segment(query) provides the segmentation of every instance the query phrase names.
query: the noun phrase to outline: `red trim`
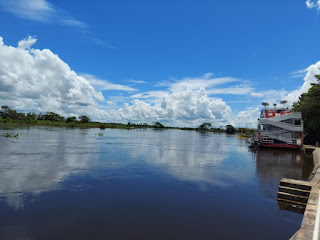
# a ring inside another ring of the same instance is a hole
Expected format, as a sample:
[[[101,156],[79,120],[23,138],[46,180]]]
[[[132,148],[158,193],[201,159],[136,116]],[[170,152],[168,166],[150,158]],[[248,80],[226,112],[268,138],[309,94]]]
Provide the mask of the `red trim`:
[[[275,116],[275,111],[269,110],[271,111],[266,111],[266,118],[276,117]]]
[[[287,110],[285,111],[281,111],[280,115],[282,115],[290,113],[291,112]]]
[[[297,149],[301,149],[302,145],[296,145],[280,144],[261,144],[259,145],[263,147],[267,147],[282,148],[290,148]]]

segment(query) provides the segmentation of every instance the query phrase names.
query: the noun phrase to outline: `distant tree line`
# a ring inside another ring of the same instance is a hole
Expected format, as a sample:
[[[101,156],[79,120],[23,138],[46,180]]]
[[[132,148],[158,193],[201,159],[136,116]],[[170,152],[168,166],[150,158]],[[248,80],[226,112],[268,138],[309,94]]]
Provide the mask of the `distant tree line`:
[[[146,123],[141,123],[137,124],[129,122],[127,124],[117,123],[110,123],[92,122],[88,116],[84,115],[78,116],[65,117],[53,112],[41,113],[20,113],[12,109],[7,106],[2,106],[0,110],[0,124],[14,124],[45,125],[55,126],[86,127],[98,127],[102,129],[109,128],[119,128],[124,129],[143,128],[166,129],[196,130],[197,131],[217,132],[222,133],[233,134],[241,131],[235,128],[231,125],[226,125],[224,129],[220,127],[212,127],[212,123],[202,123],[199,127],[195,128],[190,128],[168,127],[159,122],[154,123],[153,125],[149,125]],[[241,129],[242,132],[252,133],[254,131],[251,129]]]
[[[230,125],[226,125],[224,130],[222,127],[212,127],[212,124],[210,123],[204,123],[194,130],[201,131],[214,132],[232,134],[239,133],[244,134],[247,136],[249,136],[253,134],[256,130],[255,129],[245,128],[240,128],[236,129],[234,126]]]
[[[75,123],[78,122],[85,123],[89,123],[90,121],[89,117],[85,115],[79,116],[78,118],[74,116],[66,118],[56,113],[52,112],[48,112],[45,114],[41,113],[37,114],[35,113],[31,113],[31,112],[26,114],[17,112],[17,111],[12,109],[7,106],[1,106],[0,114],[0,118],[9,120],[17,120],[28,123],[33,122],[36,120],[42,121],[59,122]]]
[[[110,123],[92,122],[88,116],[84,115],[78,116],[79,117],[73,116],[69,117],[65,118],[65,117],[53,112],[41,113],[35,114],[37,113],[20,113],[15,110],[10,108],[7,106],[2,106],[0,110],[0,123],[7,124],[14,124],[45,125],[63,126],[94,127],[100,127],[101,129],[110,128],[120,128],[124,129],[141,128],[155,128],[157,129],[168,128],[159,122],[157,122],[153,125],[149,125],[146,123],[142,123],[136,124],[129,122],[127,124],[117,123]]]

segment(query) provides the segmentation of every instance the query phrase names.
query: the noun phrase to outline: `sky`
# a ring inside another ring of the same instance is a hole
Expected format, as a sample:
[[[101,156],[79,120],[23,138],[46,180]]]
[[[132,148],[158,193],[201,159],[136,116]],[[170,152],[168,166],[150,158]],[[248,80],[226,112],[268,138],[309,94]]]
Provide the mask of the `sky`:
[[[174,0],[168,1],[124,0],[112,1],[4,0],[0,0],[0,106],[5,105],[22,112],[55,112],[67,117],[86,115],[92,120],[104,122],[141,123],[153,124],[158,121],[168,126],[196,127],[205,122],[209,122],[216,127],[231,124],[237,127],[256,127],[257,118],[263,102],[278,103],[282,100],[288,101],[287,107],[298,100],[301,94],[308,91],[310,84],[316,82],[314,75],[320,73],[320,43],[320,1],[304,0],[260,1]]]

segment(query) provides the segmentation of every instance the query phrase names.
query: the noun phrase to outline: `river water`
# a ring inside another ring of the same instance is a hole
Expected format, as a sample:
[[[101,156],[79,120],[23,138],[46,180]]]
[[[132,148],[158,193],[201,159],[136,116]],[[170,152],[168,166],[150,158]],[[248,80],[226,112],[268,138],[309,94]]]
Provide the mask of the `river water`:
[[[284,177],[299,179],[307,179],[312,169],[312,159],[306,158],[298,151],[268,150],[250,151],[245,141],[232,135],[175,130],[157,130],[79,129],[35,127],[4,130],[0,130],[0,239],[28,239],[32,240],[69,239],[233,239],[288,239],[299,229],[303,215],[299,212],[289,211],[278,205],[276,198],[280,179]],[[19,134],[19,139],[3,137],[6,132]]]

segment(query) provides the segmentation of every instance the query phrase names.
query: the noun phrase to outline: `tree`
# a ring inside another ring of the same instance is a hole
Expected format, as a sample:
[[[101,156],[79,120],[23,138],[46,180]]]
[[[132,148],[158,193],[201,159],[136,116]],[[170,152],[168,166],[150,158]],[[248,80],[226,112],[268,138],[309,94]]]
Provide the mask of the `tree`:
[[[164,125],[159,122],[157,122],[154,124],[154,128],[164,128]]]
[[[90,121],[89,117],[85,115],[80,116],[79,118],[82,124],[83,123],[89,123]]]
[[[42,115],[44,119],[45,120],[53,122],[62,122],[64,121],[64,117],[59,115],[59,114],[52,112],[47,112],[47,114],[43,115]]]
[[[26,116],[27,120],[35,120],[37,116],[36,113],[31,113],[29,112]]]
[[[8,118],[15,119],[22,119],[26,116],[22,113],[17,113],[17,111],[9,108],[8,106],[2,106],[0,112],[0,117],[4,119]]]
[[[212,124],[210,123],[204,123],[200,125],[199,128],[201,130],[209,130],[207,129],[211,128]]]
[[[226,133],[229,134],[234,134],[235,132],[235,128],[231,125],[226,125]]]
[[[72,122],[70,123],[76,122],[76,120],[77,118],[73,116],[74,117],[68,117],[66,120],[66,122]]]
[[[304,122],[305,143],[306,141],[313,145],[316,141],[320,143],[320,75],[314,75],[318,82],[318,84],[311,84],[311,88],[309,89],[307,93],[302,94],[299,99],[298,105],[294,106],[294,111],[301,112]]]

